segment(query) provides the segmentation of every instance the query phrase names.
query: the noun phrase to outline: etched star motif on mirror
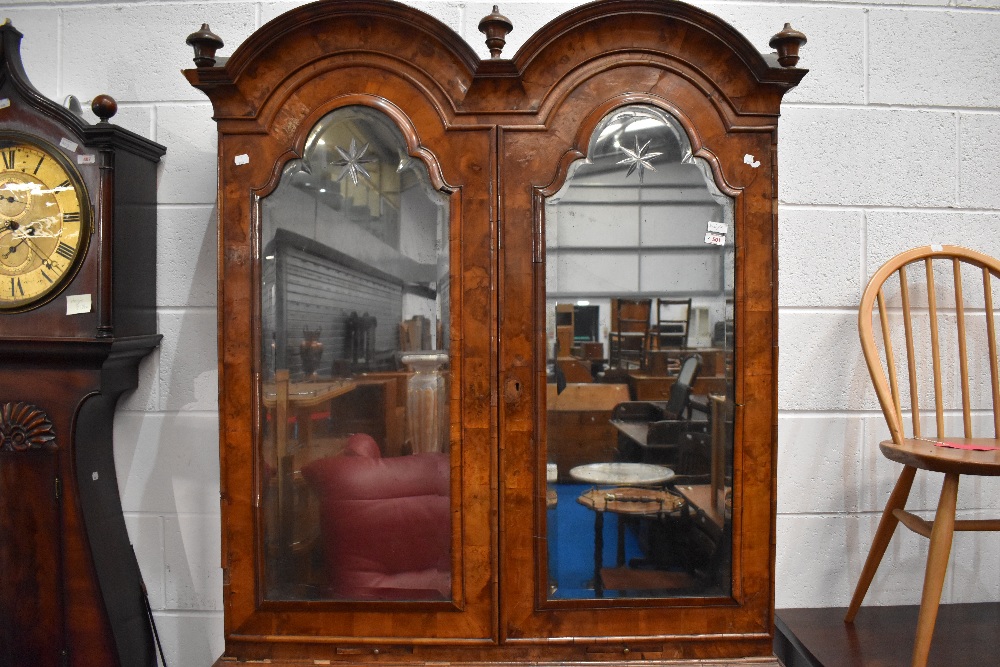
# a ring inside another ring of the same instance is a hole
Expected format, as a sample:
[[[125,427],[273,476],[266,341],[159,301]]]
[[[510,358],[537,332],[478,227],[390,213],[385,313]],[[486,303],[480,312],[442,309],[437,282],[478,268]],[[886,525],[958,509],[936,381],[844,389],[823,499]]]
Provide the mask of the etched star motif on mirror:
[[[639,138],[635,136],[635,151],[622,146],[621,150],[627,157],[619,161],[618,164],[629,164],[626,174],[627,179],[633,172],[638,171],[640,183],[644,181],[644,171],[648,169],[655,172],[655,168],[651,163],[652,158],[660,156],[662,152],[645,152],[651,140],[647,141],[640,147],[639,142]]]
[[[346,151],[339,146],[335,147],[343,159],[329,163],[333,166],[340,166],[342,170],[336,181],[341,182],[346,176],[350,176],[352,183],[356,186],[359,182],[359,174],[370,180],[371,176],[363,165],[377,162],[377,159],[373,157],[366,158],[364,157],[369,147],[368,143],[364,144],[360,149],[358,149],[356,140],[352,137],[349,149]]]

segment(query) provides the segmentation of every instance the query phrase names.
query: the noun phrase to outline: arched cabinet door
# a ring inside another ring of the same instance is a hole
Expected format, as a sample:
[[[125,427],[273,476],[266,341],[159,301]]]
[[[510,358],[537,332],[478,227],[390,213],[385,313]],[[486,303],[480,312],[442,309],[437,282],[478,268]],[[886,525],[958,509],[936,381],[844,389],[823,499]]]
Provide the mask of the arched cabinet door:
[[[535,116],[499,127],[501,200],[501,379],[525,386],[518,400],[502,402],[501,507],[519,509],[502,514],[501,586],[505,604],[504,640],[515,645],[558,637],[592,641],[591,654],[605,659],[770,654],[772,633],[776,348],[776,127],[780,98],[804,72],[770,68],[743,38],[713,16],[678,3],[617,3],[587,5],[544,27],[514,58],[524,81],[544,84],[529,91]]]
[[[443,24],[402,6],[328,3],[303,7],[271,22],[238,47],[226,64],[187,72],[212,100],[219,129],[219,296],[221,473],[227,655],[248,659],[413,653],[398,643],[494,642],[495,500],[489,492],[496,443],[492,401],[496,365],[492,177],[496,129],[485,124],[455,128],[456,95],[471,85],[475,57]]]
[[[709,13],[675,2],[609,0],[579,7],[544,26],[512,59],[479,60],[463,40],[440,22],[395,2],[315,2],[292,10],[259,29],[226,60],[213,57],[219,40],[206,28],[190,36],[198,66],[184,74],[212,100],[219,131],[219,277],[220,427],[226,661],[432,662],[615,661],[637,658],[762,656],[770,653],[773,607],[776,326],[776,127],[781,97],[806,74],[788,58],[805,37],[788,29],[775,39],[785,68]],[[481,26],[497,50],[510,23],[496,10]]]

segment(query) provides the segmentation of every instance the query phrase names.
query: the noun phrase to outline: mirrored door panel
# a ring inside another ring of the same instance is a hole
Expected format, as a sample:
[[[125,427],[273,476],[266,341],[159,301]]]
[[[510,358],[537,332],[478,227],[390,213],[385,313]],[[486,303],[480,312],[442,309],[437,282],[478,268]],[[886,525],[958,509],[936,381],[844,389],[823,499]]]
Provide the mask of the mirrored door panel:
[[[608,113],[593,130],[585,158],[573,163],[563,186],[544,203],[546,416],[545,423],[547,599],[721,597],[730,596],[733,372],[735,243],[732,199],[718,191],[706,162],[692,156],[691,144],[681,124],[666,111],[649,105],[628,105]]]
[[[308,136],[303,158],[286,164],[279,186],[261,202],[261,364],[260,511],[265,598],[272,600],[448,600],[452,597],[451,517],[448,399],[449,393],[449,210],[447,198],[431,186],[426,164],[409,156],[403,134],[385,113],[366,106],[346,106],[323,117]]]

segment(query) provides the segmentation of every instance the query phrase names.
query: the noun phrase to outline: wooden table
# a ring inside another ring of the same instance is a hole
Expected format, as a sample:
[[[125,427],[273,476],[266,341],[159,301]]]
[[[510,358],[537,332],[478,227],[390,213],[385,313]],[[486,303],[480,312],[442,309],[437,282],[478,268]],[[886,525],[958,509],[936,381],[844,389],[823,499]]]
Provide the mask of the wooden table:
[[[351,392],[359,385],[356,381],[349,379],[312,382],[290,382],[288,369],[280,369],[275,372],[275,383],[262,386],[262,402],[265,408],[274,408],[276,453],[279,463],[288,452],[287,433],[286,426],[290,410],[296,418],[300,433],[299,442],[309,442],[311,438],[311,423],[310,414],[313,408],[327,403],[334,398]]]
[[[615,488],[589,490],[577,498],[577,502],[595,512],[594,555],[594,588],[596,597],[603,597],[604,589],[601,574],[603,566],[603,537],[604,515],[608,512],[620,515],[656,517],[680,510],[684,504],[683,499],[662,489],[636,488],[662,485],[674,477],[673,471],[668,468],[650,464],[613,462],[581,465],[571,469],[570,476],[575,480],[602,486],[610,486]],[[617,564],[622,567],[625,562],[625,544],[624,523],[619,520],[617,534]]]

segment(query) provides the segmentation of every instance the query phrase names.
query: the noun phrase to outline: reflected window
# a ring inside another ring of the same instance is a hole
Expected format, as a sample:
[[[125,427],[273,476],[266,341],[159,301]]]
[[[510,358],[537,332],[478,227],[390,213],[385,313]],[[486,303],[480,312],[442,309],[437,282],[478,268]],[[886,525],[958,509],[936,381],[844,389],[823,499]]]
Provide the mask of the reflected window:
[[[692,156],[690,142],[681,124],[667,112],[651,106],[633,104],[610,113],[596,126],[585,159],[573,164],[563,188],[545,202],[547,389],[547,564],[550,599],[709,597],[730,595],[730,495],[732,467],[734,224],[733,201],[718,190],[707,162]]]
[[[410,156],[402,132],[386,114],[368,107],[351,106],[327,114],[309,134],[303,157],[286,165],[278,187],[261,201],[261,435],[258,453],[265,597],[272,600],[440,600],[451,598],[451,543],[448,405],[449,381],[449,320],[448,201],[432,186],[425,163]]]

